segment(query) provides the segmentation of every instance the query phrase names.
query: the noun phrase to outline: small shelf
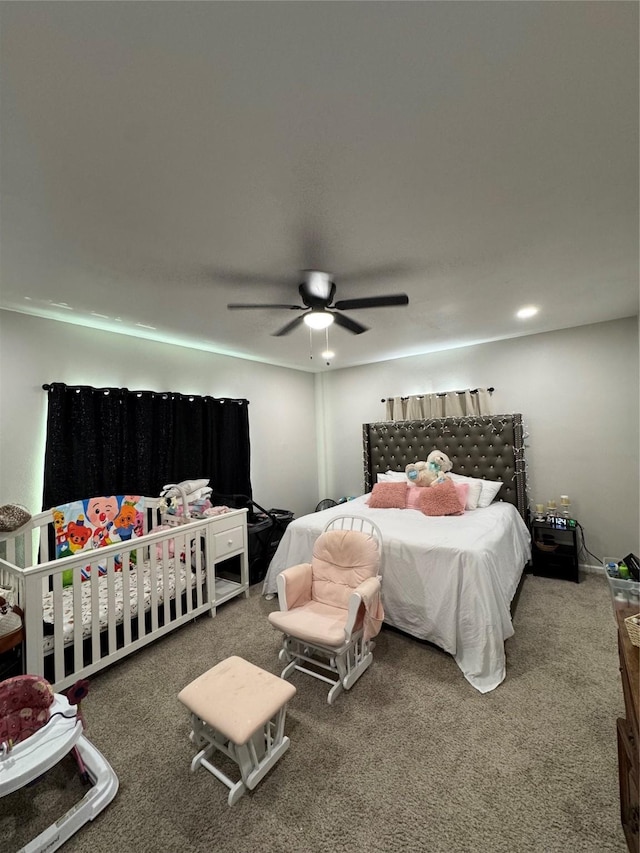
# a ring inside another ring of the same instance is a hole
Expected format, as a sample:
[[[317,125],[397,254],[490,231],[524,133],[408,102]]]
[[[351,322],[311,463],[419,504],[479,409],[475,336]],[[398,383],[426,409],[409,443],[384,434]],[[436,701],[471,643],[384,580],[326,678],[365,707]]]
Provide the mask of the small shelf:
[[[242,592],[246,589],[246,584],[244,587],[241,583],[218,577],[215,582],[215,597],[213,603],[216,607],[234,597]]]

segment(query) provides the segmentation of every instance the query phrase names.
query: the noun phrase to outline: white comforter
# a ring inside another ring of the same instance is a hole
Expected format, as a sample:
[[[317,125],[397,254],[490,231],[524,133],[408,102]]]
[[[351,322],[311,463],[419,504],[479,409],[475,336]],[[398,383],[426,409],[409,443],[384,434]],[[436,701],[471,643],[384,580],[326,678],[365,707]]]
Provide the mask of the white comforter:
[[[296,519],[288,527],[271,562],[263,587],[264,595],[277,592],[276,575],[286,567],[310,561],[314,541],[333,516],[349,514],[371,518],[383,533],[382,591],[386,622],[414,636],[434,643],[452,655],[468,681],[482,693],[493,690],[504,680],[506,672],[504,641],[514,634],[509,607],[530,554],[530,533],[514,505],[497,501],[486,508],[465,512],[463,516],[427,517],[417,510],[370,509],[365,502],[367,494],[347,503]]]

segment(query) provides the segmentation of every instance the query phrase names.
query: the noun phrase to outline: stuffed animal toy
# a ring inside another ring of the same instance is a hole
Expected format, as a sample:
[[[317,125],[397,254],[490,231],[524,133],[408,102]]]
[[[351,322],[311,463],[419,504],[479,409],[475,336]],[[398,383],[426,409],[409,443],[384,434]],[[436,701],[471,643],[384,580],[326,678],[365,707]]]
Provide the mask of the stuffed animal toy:
[[[451,470],[452,464],[448,456],[440,451],[434,450],[428,456],[426,461],[421,461],[407,465],[405,471],[408,479],[415,485],[425,487],[444,482],[445,480],[450,479],[446,473]]]
[[[436,474],[430,469],[425,461],[418,461],[418,462],[408,464],[405,469],[406,475],[410,482],[416,486],[427,487],[435,480]]]

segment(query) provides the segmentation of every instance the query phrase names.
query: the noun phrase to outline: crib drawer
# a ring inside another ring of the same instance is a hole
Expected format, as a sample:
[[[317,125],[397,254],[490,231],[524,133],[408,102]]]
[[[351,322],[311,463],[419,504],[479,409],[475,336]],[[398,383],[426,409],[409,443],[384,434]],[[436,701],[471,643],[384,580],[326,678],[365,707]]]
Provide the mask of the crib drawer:
[[[215,556],[217,560],[227,555],[243,549],[244,542],[243,527],[235,527],[214,535],[215,547]]]

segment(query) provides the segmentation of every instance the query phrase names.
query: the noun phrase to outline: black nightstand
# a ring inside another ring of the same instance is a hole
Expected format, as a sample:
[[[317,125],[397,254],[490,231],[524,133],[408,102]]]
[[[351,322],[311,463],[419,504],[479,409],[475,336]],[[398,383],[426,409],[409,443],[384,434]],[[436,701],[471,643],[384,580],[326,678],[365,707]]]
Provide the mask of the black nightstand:
[[[578,549],[577,538],[577,522],[561,518],[541,521],[533,520],[531,528],[532,538],[532,566],[533,574],[541,576],[558,578],[579,583]]]

